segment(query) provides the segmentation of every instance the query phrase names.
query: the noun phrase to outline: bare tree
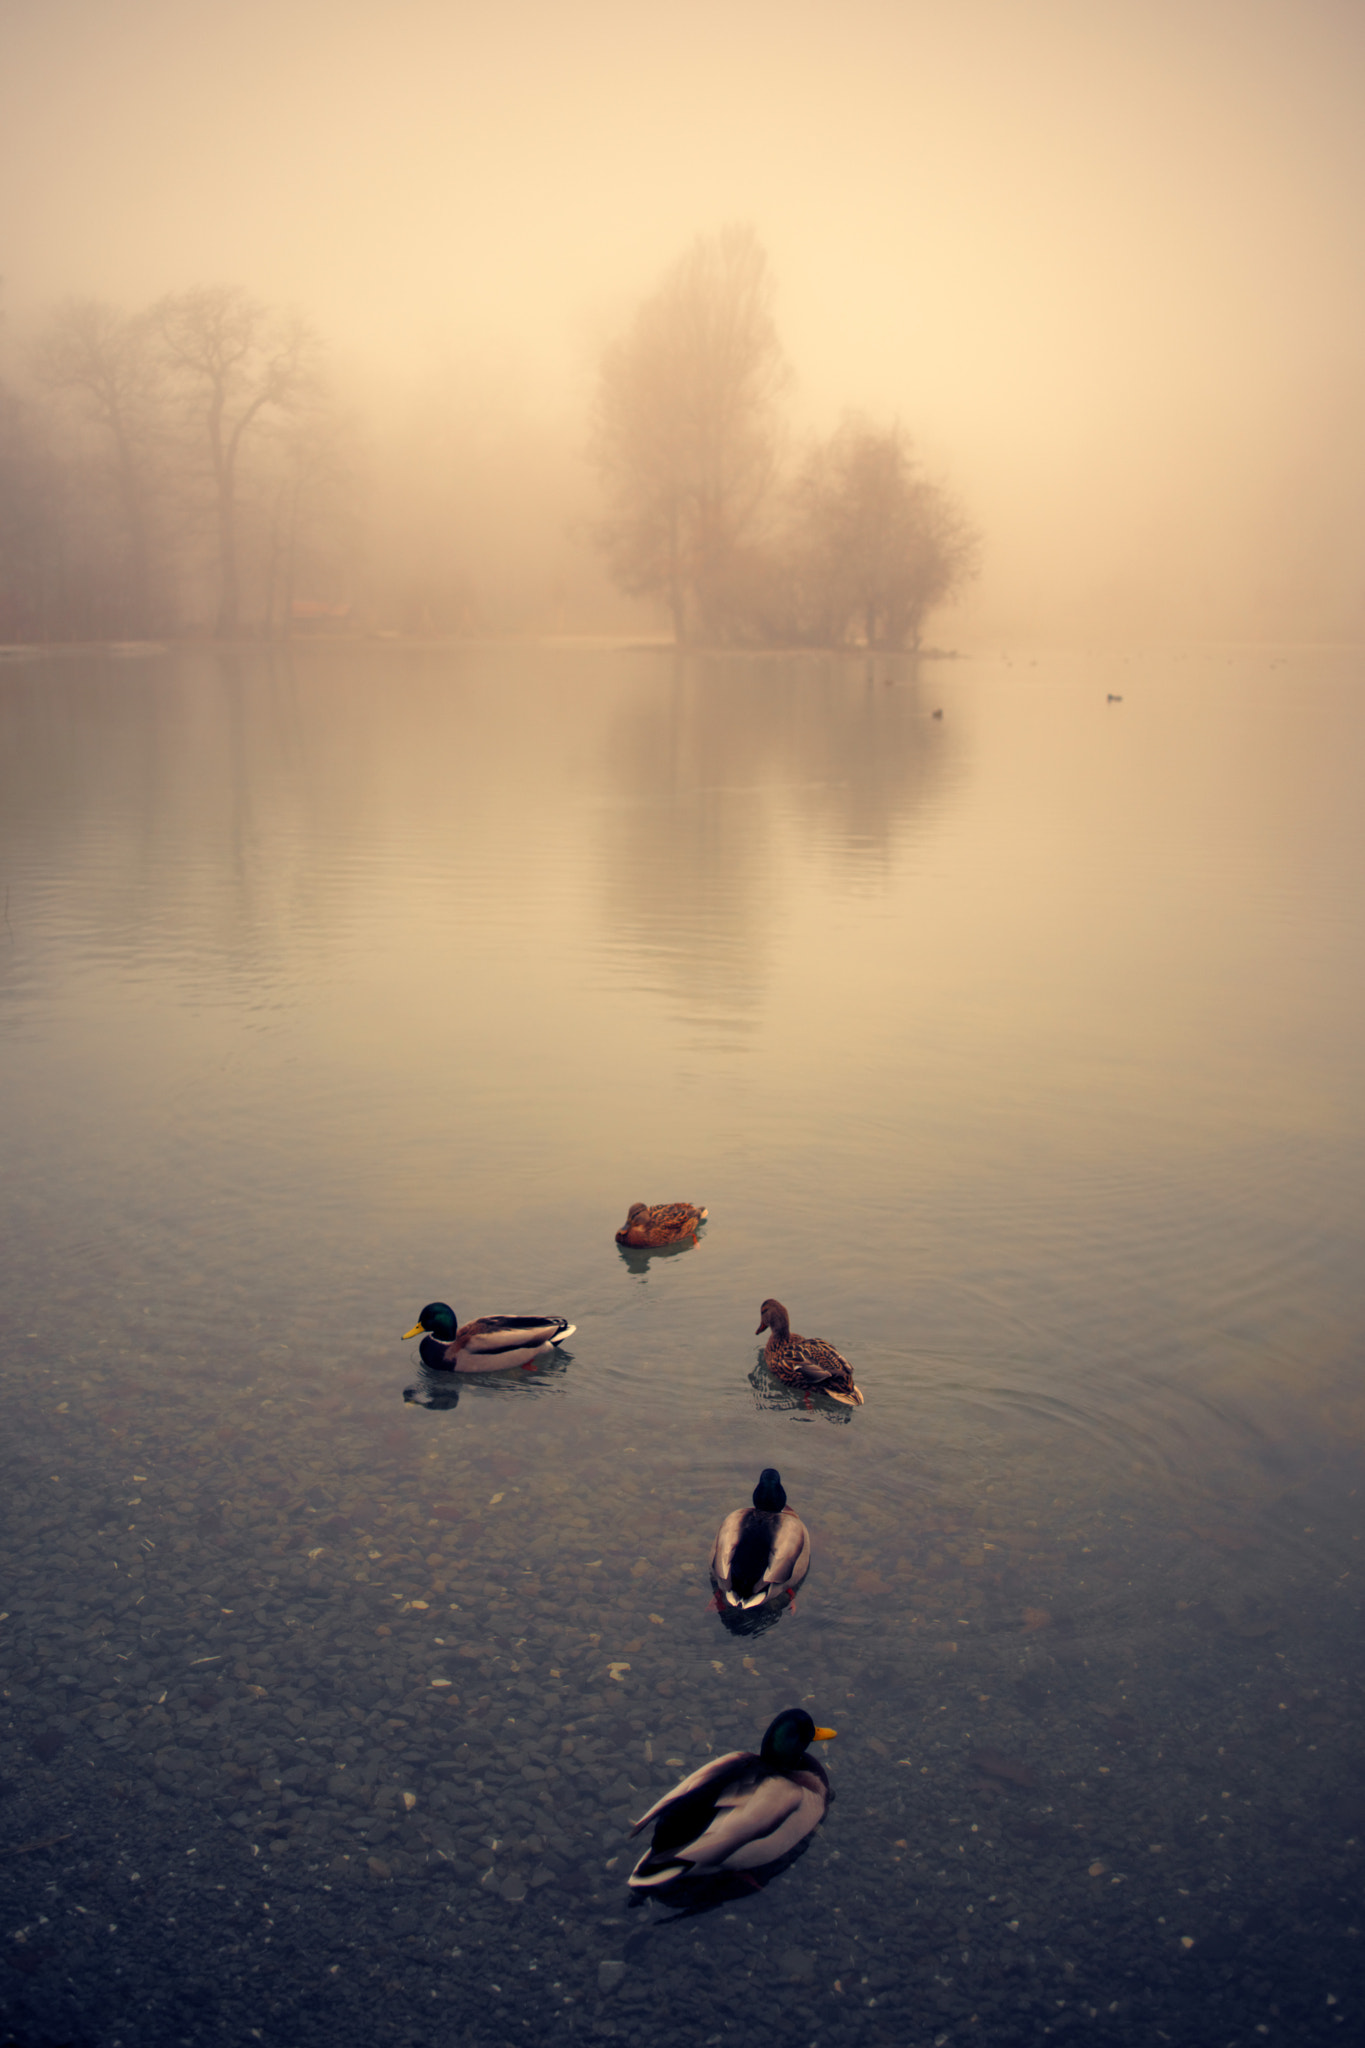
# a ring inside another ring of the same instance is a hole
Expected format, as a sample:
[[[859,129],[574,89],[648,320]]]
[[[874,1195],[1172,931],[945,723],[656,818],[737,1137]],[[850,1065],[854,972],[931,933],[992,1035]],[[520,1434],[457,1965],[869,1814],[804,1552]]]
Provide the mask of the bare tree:
[[[316,385],[317,342],[305,322],[279,319],[238,287],[200,287],[159,300],[151,314],[169,372],[182,390],[187,408],[207,441],[216,525],[219,584],[216,635],[227,638],[238,632],[241,609],[238,485],[243,449],[247,436],[269,418],[294,412]]]
[[[899,425],[881,429],[850,415],[829,439],[812,450],[793,485],[791,530],[786,552],[788,605],[794,637],[825,646],[860,640],[869,647],[919,649],[925,616],[977,572],[980,536],[947,491],[921,474],[908,436]]]
[[[152,549],[150,519],[159,370],[153,351],[151,333],[146,317],[130,317],[94,299],[71,299],[55,311],[34,352],[35,381],[48,390],[75,393],[87,418],[108,436],[111,473],[127,544],[125,603],[120,608],[126,629],[142,636],[152,629]]]
[[[637,313],[629,330],[603,356],[593,421],[590,453],[606,487],[610,509],[596,531],[615,579],[626,592],[665,598],[678,643],[727,637],[733,628],[745,549],[759,524],[774,475],[777,443],[776,404],[787,375],[772,312],[773,288],[766,255],[751,228],[732,225],[711,237],[699,237]]]

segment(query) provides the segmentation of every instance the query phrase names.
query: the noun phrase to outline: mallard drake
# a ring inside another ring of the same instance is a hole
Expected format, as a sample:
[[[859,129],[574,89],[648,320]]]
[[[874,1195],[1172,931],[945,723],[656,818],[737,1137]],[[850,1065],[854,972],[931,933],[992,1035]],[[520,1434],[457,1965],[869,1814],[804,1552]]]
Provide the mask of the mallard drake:
[[[753,1493],[751,1507],[734,1511],[723,1521],[715,1543],[710,1567],[720,1606],[738,1609],[756,1609],[785,1595],[791,1600],[810,1569],[811,1550],[809,1533],[799,1516],[790,1507],[777,1469],[765,1468]]]
[[[705,1207],[683,1202],[659,1205],[649,1205],[638,1202],[631,1205],[625,1223],[616,1234],[616,1242],[622,1246],[645,1249],[661,1248],[691,1239],[695,1244],[697,1231],[709,1214]]]
[[[757,1336],[767,1328],[770,1332],[764,1355],[768,1370],[783,1383],[809,1392],[819,1391],[846,1405],[864,1405],[864,1397],[854,1383],[849,1363],[826,1341],[791,1333],[788,1311],[780,1302],[770,1298],[762,1302]]]
[[[576,1326],[563,1317],[540,1315],[511,1315],[483,1317],[459,1327],[454,1311],[446,1303],[436,1302],[425,1305],[415,1326],[404,1334],[403,1342],[421,1335],[420,1356],[424,1365],[436,1370],[473,1373],[529,1366],[574,1332]]]
[[[823,1821],[832,1794],[824,1764],[806,1755],[810,1742],[833,1740],[835,1730],[818,1727],[802,1708],[788,1708],[771,1721],[758,1753],[732,1752],[709,1761],[660,1799],[632,1828],[633,1836],[655,1821],[652,1844],[628,1878],[633,1890],[652,1891],[689,1877],[756,1869],[781,1858]]]

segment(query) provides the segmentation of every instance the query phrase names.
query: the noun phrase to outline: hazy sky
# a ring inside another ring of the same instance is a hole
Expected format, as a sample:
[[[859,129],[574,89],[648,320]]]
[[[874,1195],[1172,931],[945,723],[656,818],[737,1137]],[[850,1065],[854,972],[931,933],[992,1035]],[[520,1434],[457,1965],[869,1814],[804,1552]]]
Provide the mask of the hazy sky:
[[[750,220],[772,255],[800,413],[824,426],[847,404],[902,417],[987,530],[978,620],[1003,630],[1167,621],[1173,629],[1365,632],[1359,563],[1365,543],[1365,117],[1365,3],[1355,0],[650,0],[0,0],[0,276],[16,333],[49,300],[75,290],[135,304],[195,281],[232,281],[303,308],[356,364],[418,383],[443,360],[512,365],[532,406],[569,421],[582,414],[597,347],[697,231]]]

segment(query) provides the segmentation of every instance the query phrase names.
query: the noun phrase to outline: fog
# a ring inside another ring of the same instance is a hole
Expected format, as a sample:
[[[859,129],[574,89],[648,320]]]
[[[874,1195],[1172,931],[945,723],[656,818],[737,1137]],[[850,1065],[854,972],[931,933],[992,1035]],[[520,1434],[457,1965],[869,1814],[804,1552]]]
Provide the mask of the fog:
[[[80,293],[134,308],[200,283],[233,283],[317,326],[365,448],[368,541],[392,590],[434,517],[466,533],[472,575],[500,623],[587,628],[628,617],[580,536],[593,508],[585,426],[601,349],[690,239],[734,220],[751,223],[773,263],[780,333],[793,369],[790,432],[828,431],[847,407],[907,426],[931,474],[949,482],[983,532],[983,573],[935,634],[969,640],[1156,637],[1353,639],[1365,632],[1365,402],[1360,395],[1364,17],[1354,0],[966,0],[950,10],[912,0],[701,0],[684,11],[619,0],[507,0],[498,8],[443,0],[0,0],[0,265],[5,376],[21,382],[26,347],[54,303]],[[459,625],[458,594],[431,627]]]

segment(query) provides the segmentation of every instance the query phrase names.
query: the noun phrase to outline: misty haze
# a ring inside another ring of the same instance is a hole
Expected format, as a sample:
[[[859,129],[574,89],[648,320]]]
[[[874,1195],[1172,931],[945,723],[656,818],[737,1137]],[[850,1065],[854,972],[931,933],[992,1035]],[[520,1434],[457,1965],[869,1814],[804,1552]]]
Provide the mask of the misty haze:
[[[1361,15],[1346,0],[787,5],[301,0],[0,1],[0,1039],[5,1057],[4,1580],[0,1588],[0,2023],[7,2048],[642,2041],[663,2048],[945,2048],[1341,2041],[1360,2023],[1365,1762],[1360,1709],[1365,1095]]]

